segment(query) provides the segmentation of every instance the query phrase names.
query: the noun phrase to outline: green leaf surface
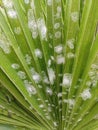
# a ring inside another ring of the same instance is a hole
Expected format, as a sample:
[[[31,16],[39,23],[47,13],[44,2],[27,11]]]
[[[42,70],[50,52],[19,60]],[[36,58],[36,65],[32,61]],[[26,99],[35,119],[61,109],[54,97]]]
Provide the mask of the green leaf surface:
[[[68,130],[98,130],[98,0],[18,0],[0,0],[0,130]]]

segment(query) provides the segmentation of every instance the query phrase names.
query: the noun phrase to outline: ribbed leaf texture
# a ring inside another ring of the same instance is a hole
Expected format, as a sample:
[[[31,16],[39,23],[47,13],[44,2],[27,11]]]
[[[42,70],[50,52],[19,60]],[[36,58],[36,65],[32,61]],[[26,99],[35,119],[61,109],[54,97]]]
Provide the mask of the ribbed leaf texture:
[[[0,0],[0,125],[0,130],[67,130],[98,130],[98,0]]]

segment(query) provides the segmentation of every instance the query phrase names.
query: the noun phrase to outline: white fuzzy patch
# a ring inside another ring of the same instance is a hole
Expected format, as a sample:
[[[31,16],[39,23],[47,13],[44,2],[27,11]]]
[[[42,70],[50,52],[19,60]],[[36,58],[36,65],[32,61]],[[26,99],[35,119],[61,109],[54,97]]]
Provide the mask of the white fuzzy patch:
[[[55,38],[58,38],[56,39],[61,38],[61,32],[59,31],[58,30],[55,34]]]
[[[65,73],[63,77],[63,86],[67,87],[71,85],[71,81],[72,77],[71,79],[71,74],[67,73]]]
[[[52,5],[52,0],[47,0],[47,5],[50,6]]]
[[[85,89],[81,94],[80,97],[81,95],[81,97],[84,101],[91,98],[91,94],[89,89]]]
[[[37,50],[36,48],[34,52],[36,57],[41,59],[42,57],[42,51],[41,50],[37,48]]]
[[[71,14],[71,18],[73,22],[77,22],[79,19],[79,12],[72,12]]]
[[[8,16],[13,19],[16,19],[17,17],[17,12],[13,9],[11,9],[7,11]]]
[[[35,95],[37,92],[36,88],[32,85],[32,83],[27,80],[24,80],[24,83],[26,88],[29,93],[30,97],[31,95]]]
[[[18,71],[17,74],[21,79],[25,79],[26,77],[26,73],[22,71]]]
[[[54,25],[54,29],[58,29],[60,27],[60,23],[55,23]]]
[[[64,64],[65,62],[65,57],[62,55],[58,55],[56,59],[57,64]]]
[[[18,36],[21,32],[21,28],[19,27],[16,27],[15,26],[14,31]]]
[[[44,105],[42,104],[38,106],[41,108],[44,108]]]
[[[35,83],[39,83],[41,81],[41,77],[40,76],[37,72],[33,74],[32,77],[35,82]]]
[[[25,5],[26,4],[29,4],[30,0],[24,0]]]
[[[46,91],[47,94],[52,95],[53,93],[53,92],[51,88],[47,88]]]
[[[2,48],[2,50],[3,50],[5,54],[9,54],[11,52],[10,45],[5,43],[5,41],[1,40],[0,41],[0,48]]]
[[[42,40],[45,39],[46,39],[47,30],[44,19],[40,18],[37,20],[37,23],[40,34],[40,36]]]
[[[67,42],[67,44],[70,49],[74,49],[74,41],[76,40],[72,39],[69,39]]]
[[[25,57],[26,62],[29,66],[31,64],[31,60],[32,60],[31,56],[28,54],[26,54]]]
[[[20,65],[16,63],[14,63],[10,66],[14,69],[19,69],[20,67]]]
[[[60,44],[54,47],[54,51],[58,54],[62,53],[63,49],[63,46]]]
[[[56,78],[54,70],[52,68],[48,68],[48,72],[49,78],[51,84],[54,84],[55,78]]]
[[[75,57],[75,54],[71,52],[70,51],[67,55],[67,58],[71,59]]]
[[[13,6],[12,0],[2,0],[3,3],[6,8],[12,8]]]

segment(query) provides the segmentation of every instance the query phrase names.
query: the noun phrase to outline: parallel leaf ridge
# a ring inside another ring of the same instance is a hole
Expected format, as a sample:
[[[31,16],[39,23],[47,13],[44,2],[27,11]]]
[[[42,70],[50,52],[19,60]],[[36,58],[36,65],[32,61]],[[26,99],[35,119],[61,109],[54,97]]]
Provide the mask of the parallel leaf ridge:
[[[80,130],[98,130],[98,0],[0,0],[0,129],[5,130]]]

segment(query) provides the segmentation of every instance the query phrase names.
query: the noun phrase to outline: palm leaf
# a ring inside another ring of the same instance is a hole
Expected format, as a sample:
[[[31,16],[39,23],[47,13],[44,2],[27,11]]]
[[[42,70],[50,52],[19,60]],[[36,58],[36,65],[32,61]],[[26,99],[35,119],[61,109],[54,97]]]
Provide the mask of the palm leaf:
[[[98,6],[97,8],[98,2],[97,0],[40,0],[42,1],[34,0],[0,0],[0,129],[6,130],[25,130],[80,130],[98,130],[98,92],[97,88],[98,84]]]

